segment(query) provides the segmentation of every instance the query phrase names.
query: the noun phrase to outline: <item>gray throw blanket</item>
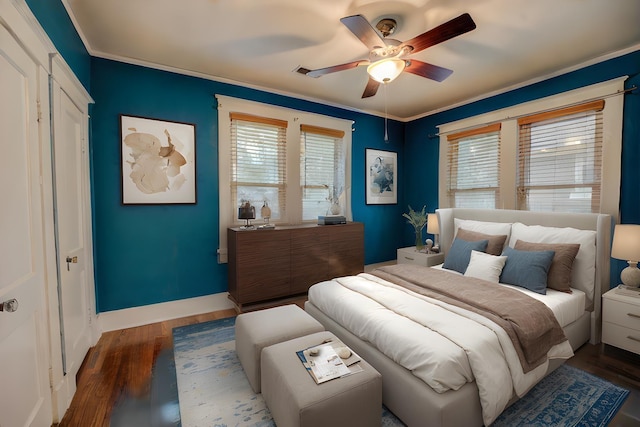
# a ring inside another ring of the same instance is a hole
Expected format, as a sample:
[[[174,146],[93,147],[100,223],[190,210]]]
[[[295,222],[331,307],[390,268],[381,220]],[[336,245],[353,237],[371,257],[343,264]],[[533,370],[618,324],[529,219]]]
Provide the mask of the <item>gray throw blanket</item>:
[[[505,330],[513,343],[525,374],[545,362],[547,353],[552,347],[566,340],[564,333],[552,311],[541,302],[522,293],[485,280],[451,274],[445,271],[413,265],[403,264],[377,268],[371,274],[420,294],[460,307],[487,317]]]

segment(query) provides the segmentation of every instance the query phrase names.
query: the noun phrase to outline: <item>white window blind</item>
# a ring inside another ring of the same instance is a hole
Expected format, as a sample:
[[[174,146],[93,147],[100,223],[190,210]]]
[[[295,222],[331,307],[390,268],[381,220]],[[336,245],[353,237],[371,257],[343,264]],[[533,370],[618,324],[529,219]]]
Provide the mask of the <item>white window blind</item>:
[[[499,199],[500,185],[500,132],[501,126],[500,123],[447,135],[448,144],[447,155],[447,193],[449,207],[478,208],[496,208]]]
[[[330,214],[341,214],[344,200],[340,201],[344,197],[345,181],[345,154],[343,146],[344,131],[302,124],[300,128],[300,178],[302,197],[302,221],[316,220],[318,216]],[[334,211],[330,210],[334,204]]]
[[[286,215],[286,139],[287,121],[261,117],[238,113],[231,113],[231,145],[230,149],[231,157],[231,206],[235,213],[241,202],[248,201],[256,208],[256,218],[260,218],[260,208],[266,200],[271,210],[271,218],[276,221]],[[238,221],[236,213],[233,217]]]
[[[579,105],[520,118],[518,122],[519,132],[517,181],[518,209],[538,211],[585,212],[600,212],[602,168],[603,117],[604,99]]]

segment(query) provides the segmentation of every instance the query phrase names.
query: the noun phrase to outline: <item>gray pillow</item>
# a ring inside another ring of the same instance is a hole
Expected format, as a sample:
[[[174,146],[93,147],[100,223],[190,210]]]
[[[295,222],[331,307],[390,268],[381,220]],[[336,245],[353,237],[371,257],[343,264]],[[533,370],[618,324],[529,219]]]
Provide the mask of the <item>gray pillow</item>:
[[[550,250],[555,252],[552,262],[549,269],[547,280],[547,287],[556,290],[568,293],[572,293],[571,287],[572,275],[572,267],[576,256],[580,248],[580,244],[556,244],[536,243],[526,242],[521,240],[517,240],[514,248],[518,250],[531,251],[545,251]]]
[[[463,240],[459,238],[455,238],[449,251],[446,256],[443,268],[457,271],[462,274],[464,274],[470,261],[471,251],[474,250],[481,252],[485,252],[489,240],[482,240],[471,242]]]
[[[498,256],[502,253],[506,239],[507,239],[507,235],[491,235],[459,228],[457,232],[456,237],[466,241],[488,240],[488,244],[485,253],[493,255]]]
[[[548,272],[555,253],[554,251],[520,251],[507,246],[502,255],[508,257],[500,277],[500,283],[510,284],[522,287],[537,293],[545,295],[546,293]]]

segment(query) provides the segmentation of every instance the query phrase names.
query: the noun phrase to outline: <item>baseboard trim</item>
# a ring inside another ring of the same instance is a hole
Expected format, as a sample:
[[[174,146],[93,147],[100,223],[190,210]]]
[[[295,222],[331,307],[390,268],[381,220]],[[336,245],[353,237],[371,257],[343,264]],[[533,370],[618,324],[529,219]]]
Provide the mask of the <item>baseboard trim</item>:
[[[234,309],[233,303],[229,300],[227,291],[216,294],[150,305],[98,313],[97,318],[98,327],[101,332],[105,332],[129,328],[172,319],[216,311],[230,309]]]

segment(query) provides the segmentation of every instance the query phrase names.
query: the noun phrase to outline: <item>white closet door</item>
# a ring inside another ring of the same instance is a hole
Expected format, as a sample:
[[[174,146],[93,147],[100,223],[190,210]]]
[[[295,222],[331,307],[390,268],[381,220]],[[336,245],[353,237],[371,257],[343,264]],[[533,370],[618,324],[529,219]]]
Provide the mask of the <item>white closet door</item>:
[[[12,312],[6,310],[16,308],[5,306],[0,316],[0,423],[3,427],[24,426],[51,426],[52,412],[48,372],[49,363],[48,332],[46,325],[45,292],[45,274],[41,177],[41,163],[38,126],[38,94],[40,90],[46,102],[47,88],[38,88],[38,68],[6,29],[0,25],[0,231],[0,302],[17,301],[17,309]]]
[[[53,80],[52,84],[53,138],[53,153],[55,161],[55,192],[57,243],[58,241],[59,297],[64,353],[65,374],[69,383],[70,397],[75,391],[75,377],[91,344],[91,316],[89,283],[93,283],[90,276],[92,272],[91,265],[92,261],[86,233],[90,233],[90,225],[85,214],[89,202],[87,197],[88,175],[85,169],[86,147],[85,133],[86,125],[86,113],[72,101],[66,91],[62,89],[57,81]]]

